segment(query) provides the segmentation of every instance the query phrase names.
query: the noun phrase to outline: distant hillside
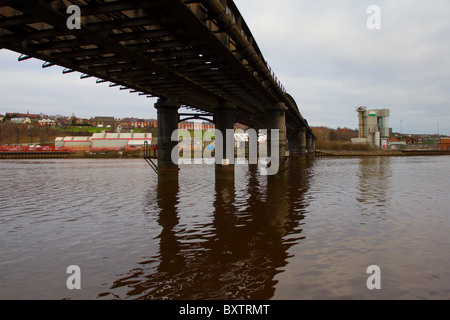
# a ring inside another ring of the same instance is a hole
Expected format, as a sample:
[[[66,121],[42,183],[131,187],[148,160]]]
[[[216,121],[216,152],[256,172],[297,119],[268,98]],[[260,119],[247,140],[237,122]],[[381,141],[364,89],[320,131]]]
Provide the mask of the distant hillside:
[[[334,142],[338,141],[345,142],[350,142],[352,138],[358,138],[358,131],[346,128],[341,128],[333,129],[325,127],[312,127],[313,132],[319,140],[317,141],[328,142]]]
[[[312,132],[317,136],[316,147],[317,150],[368,150],[372,148],[368,145],[355,145],[351,143],[351,138],[358,138],[358,131],[346,128],[339,128],[335,129],[324,127],[312,127]]]

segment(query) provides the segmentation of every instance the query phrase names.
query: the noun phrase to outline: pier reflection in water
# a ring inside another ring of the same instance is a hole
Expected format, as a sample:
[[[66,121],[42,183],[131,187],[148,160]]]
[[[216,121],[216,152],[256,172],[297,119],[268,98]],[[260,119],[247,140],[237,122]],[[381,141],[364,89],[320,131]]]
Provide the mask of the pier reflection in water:
[[[237,165],[234,180],[216,180],[214,167],[203,165],[183,166],[178,184],[158,184],[155,175],[141,159],[66,159],[0,160],[0,299],[336,299],[450,299],[449,213],[450,157],[432,157],[350,158],[323,158],[289,165],[282,177],[265,177],[260,175],[257,167]],[[381,267],[382,290],[370,290],[366,287],[367,267],[374,264]],[[81,290],[69,290],[66,286],[68,265],[78,265],[81,269]]]
[[[388,210],[390,199],[392,193],[391,184],[392,172],[391,157],[367,157],[360,160],[358,171],[356,174],[358,178],[358,184],[356,198],[362,215],[379,215],[384,213]]]
[[[161,231],[154,241],[159,240],[159,254],[151,257],[142,257],[142,261],[137,261],[139,267],[120,275],[111,285],[108,291],[101,293],[98,297],[142,299],[270,299],[274,294],[277,274],[283,271],[289,257],[288,249],[302,239],[301,228],[306,205],[303,196],[308,188],[308,169],[311,164],[304,161],[293,161],[284,175],[265,177],[260,175],[258,166],[236,167],[236,179],[215,179],[214,174],[199,181],[180,177],[180,182],[160,182],[157,186],[157,209],[152,202],[153,194],[149,195],[146,211],[147,215],[156,215]],[[189,220],[182,223],[183,218]]]

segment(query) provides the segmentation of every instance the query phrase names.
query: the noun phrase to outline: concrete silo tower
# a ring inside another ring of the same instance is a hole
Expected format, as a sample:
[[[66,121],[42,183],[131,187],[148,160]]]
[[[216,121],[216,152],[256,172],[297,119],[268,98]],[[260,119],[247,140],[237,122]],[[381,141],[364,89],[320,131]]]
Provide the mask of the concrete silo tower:
[[[390,133],[389,124],[390,110],[386,109],[378,109],[368,110],[364,107],[357,108],[359,123],[359,137],[355,139],[351,139],[353,143],[368,143],[373,146],[387,148],[387,142],[389,139],[389,131]]]

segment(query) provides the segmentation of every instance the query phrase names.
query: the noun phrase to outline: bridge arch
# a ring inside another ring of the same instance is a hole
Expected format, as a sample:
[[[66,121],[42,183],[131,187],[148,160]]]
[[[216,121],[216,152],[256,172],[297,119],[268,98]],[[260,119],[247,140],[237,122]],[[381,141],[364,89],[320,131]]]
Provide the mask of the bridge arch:
[[[186,121],[190,120],[194,120],[198,119],[199,120],[203,120],[211,123],[215,123],[214,119],[212,120],[205,117],[199,116],[195,116],[195,115],[185,118],[181,119],[182,114],[181,116],[180,114],[178,122],[180,123]]]

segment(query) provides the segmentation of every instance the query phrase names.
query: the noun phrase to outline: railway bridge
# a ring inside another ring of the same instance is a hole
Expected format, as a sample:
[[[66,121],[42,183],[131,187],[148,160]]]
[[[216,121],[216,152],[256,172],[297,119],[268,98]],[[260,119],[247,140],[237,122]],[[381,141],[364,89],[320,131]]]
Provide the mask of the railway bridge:
[[[183,107],[203,116],[212,116],[217,129],[224,133],[228,129],[232,129],[237,122],[255,129],[267,129],[271,143],[270,129],[279,129],[279,156],[283,160],[287,149],[291,155],[304,156],[313,149],[315,137],[293,98],[289,95],[264,58],[249,28],[234,2],[229,0],[0,0],[0,47],[20,53],[19,62],[33,57],[44,61],[42,68],[58,65],[64,68],[63,73],[81,72],[81,79],[95,77],[97,83],[102,83],[148,97],[159,97],[155,105],[158,117],[158,171],[162,174],[171,174],[178,171],[177,164],[171,160],[171,151],[178,142],[170,140],[172,133],[182,119],[179,109]],[[231,167],[218,164],[215,168],[222,170]]]

